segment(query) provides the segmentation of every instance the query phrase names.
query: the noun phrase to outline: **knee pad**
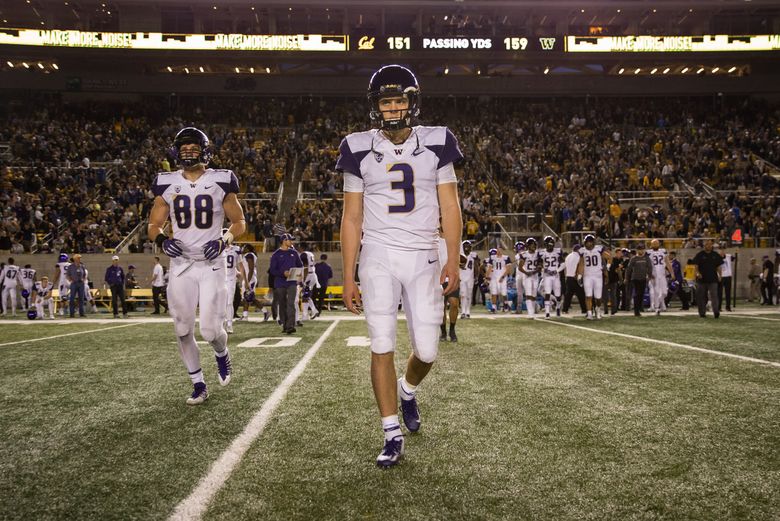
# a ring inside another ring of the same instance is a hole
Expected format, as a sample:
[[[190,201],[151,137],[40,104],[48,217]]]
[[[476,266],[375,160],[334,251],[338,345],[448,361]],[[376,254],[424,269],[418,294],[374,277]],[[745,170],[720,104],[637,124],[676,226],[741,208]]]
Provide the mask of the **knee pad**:
[[[425,363],[433,363],[436,359],[438,355],[438,332],[437,332],[435,341],[432,343],[428,341],[420,342],[419,345],[414,348],[414,354],[416,358]]]
[[[385,354],[389,353],[394,352],[395,348],[395,344],[394,340],[389,336],[380,336],[371,339],[371,352],[377,354]]]

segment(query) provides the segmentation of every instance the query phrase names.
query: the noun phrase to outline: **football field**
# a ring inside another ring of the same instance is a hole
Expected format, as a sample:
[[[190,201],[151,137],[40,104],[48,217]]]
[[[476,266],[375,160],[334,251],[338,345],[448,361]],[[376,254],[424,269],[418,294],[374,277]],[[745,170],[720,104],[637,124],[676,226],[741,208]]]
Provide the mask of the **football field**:
[[[179,358],[171,320],[136,317],[128,320],[0,321],[0,419],[0,519],[220,519],[229,520],[352,519],[447,520],[759,519],[776,520],[780,517],[780,312],[756,307],[702,321],[695,314],[613,318],[590,322],[579,317],[532,321],[523,317],[482,315],[458,322],[459,343],[442,342],[439,359],[418,393],[423,424],[419,433],[407,436],[406,457],[399,466],[383,471],[374,465],[383,438],[371,388],[365,321],[340,313],[304,325],[296,337],[281,336],[276,323],[238,322],[229,340],[235,374],[229,386],[219,387],[211,347],[200,343],[209,401],[194,408],[184,403],[192,387]],[[410,350],[405,321],[400,320],[397,364],[400,369]]]

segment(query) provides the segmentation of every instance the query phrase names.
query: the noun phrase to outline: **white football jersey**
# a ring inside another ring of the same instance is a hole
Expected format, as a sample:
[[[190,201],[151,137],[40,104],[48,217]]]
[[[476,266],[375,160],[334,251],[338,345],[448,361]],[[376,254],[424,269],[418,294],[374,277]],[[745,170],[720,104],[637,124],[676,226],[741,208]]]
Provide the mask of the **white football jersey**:
[[[582,247],[579,252],[582,257],[584,265],[584,276],[602,276],[604,267],[602,255],[603,248],[599,245],[594,245],[593,249],[587,249],[586,247]]]
[[[238,265],[241,260],[241,247],[236,245],[232,245],[226,249],[226,280],[234,285],[236,281],[238,270]]]
[[[560,249],[554,248],[550,253],[545,249],[539,252],[539,256],[543,271],[544,274],[549,276],[558,274],[562,267],[561,260],[561,254]]]
[[[58,282],[61,287],[67,284],[66,272],[71,263],[68,261],[64,262],[58,262],[56,265],[60,272],[59,282]]]
[[[463,158],[455,136],[445,127],[415,126],[405,142],[396,146],[378,129],[350,134],[341,141],[336,169],[344,174],[344,192],[363,192],[363,244],[374,244],[400,250],[436,250],[440,218],[437,185],[457,182],[453,163]]]
[[[4,267],[2,274],[3,284],[5,288],[16,288],[19,281],[19,267],[15,265],[9,264]]]
[[[182,170],[159,173],[152,187],[153,195],[162,197],[169,206],[174,238],[181,241],[184,257],[195,260],[205,260],[203,248],[206,243],[221,237],[224,219],[223,200],[230,193],[238,193],[239,185],[235,174],[229,170],[206,169],[204,173],[197,181],[191,182],[184,177]]]
[[[518,254],[519,258],[518,265],[522,265],[522,266],[525,271],[524,275],[525,277],[537,275],[535,271],[540,261],[540,257],[538,249],[533,253],[527,250],[526,250]]]
[[[53,289],[53,284],[49,282],[45,287],[40,281],[35,283],[34,288],[37,297],[44,300],[51,298],[51,293]]]
[[[241,261],[245,275],[249,280],[249,282],[256,281],[257,277],[257,258],[256,254],[250,252],[245,254],[241,260]],[[248,259],[253,259],[253,270],[250,274],[248,265],[249,265]]]
[[[733,273],[732,263],[733,259],[733,255],[727,253],[723,258],[723,263],[721,266],[721,273],[722,277],[732,277]]]
[[[508,256],[503,255],[499,256],[491,256],[489,260],[489,265],[492,267],[491,278],[496,279],[500,279],[500,277],[504,276],[507,265],[511,263],[511,260]]]
[[[315,258],[313,253],[309,251],[302,252],[304,253],[306,260],[306,262],[303,262],[305,269],[307,275],[315,272]]]
[[[474,266],[478,263],[479,259],[477,253],[473,251],[467,256],[461,254],[461,262],[465,268],[460,269],[460,276],[461,280],[474,280]]]
[[[662,278],[666,268],[666,257],[667,253],[665,249],[660,248],[656,250],[651,249],[647,251],[649,257],[653,272],[655,276],[659,276],[659,274]]]
[[[32,288],[35,281],[36,270],[31,268],[20,268],[20,274],[23,287],[28,288]]]

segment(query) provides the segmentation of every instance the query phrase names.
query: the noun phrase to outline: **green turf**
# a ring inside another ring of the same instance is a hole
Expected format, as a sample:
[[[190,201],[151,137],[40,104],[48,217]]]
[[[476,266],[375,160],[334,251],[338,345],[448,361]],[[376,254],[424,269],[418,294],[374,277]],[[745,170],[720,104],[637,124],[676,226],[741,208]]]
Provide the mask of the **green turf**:
[[[408,436],[407,458],[400,467],[382,472],[372,463],[381,445],[381,434],[370,388],[367,349],[345,347],[346,336],[366,334],[362,323],[343,323],[315,358],[276,416],[211,506],[206,519],[772,519],[780,509],[778,468],[780,376],[777,369],[678,350],[634,350],[601,335],[530,322],[473,320],[461,323],[460,344],[444,344],[441,359],[419,393],[424,426],[420,434]],[[406,340],[399,351],[408,353]]]
[[[711,315],[703,320],[696,315],[684,316],[662,315],[658,317],[649,313],[639,318],[623,314],[597,321],[588,321],[579,318],[573,319],[570,323],[586,327],[667,341],[773,361],[780,362],[780,321],[760,320],[738,316],[731,316],[724,312],[717,321]],[[632,343],[627,339],[614,339],[613,342]],[[667,349],[656,344],[657,348]],[[776,313],[774,318],[780,318]]]
[[[208,346],[201,346],[202,361],[211,396],[203,407],[190,407],[183,403],[192,386],[178,355],[172,324],[147,324],[110,331],[4,348],[4,363],[0,369],[3,436],[0,440],[0,519],[164,519],[190,490],[224,448],[242,430],[251,416],[328,324],[307,325],[300,345],[288,348],[232,349],[236,374],[231,385],[222,389],[216,381],[216,364]],[[254,336],[278,336],[278,326],[270,324],[237,324],[232,344]],[[3,325],[2,332],[13,333],[21,326]],[[49,334],[58,334],[60,326],[48,326]],[[83,324],[85,330],[104,326]]]
[[[383,472],[374,466],[382,435],[370,386],[368,347],[346,347],[346,337],[367,335],[365,323],[343,321],[336,327],[208,509],[206,519],[777,519],[780,504],[780,368],[549,324],[542,321],[476,319],[459,322],[460,344],[442,343],[441,357],[420,391],[423,430],[407,439],[407,457],[400,466]],[[203,366],[212,396],[202,408],[183,404],[191,386],[178,356],[171,323],[148,324],[2,348],[5,362],[0,370],[0,519],[166,519],[330,323],[307,323],[300,344],[285,348],[232,348],[236,375],[230,387],[220,388],[210,348],[202,346]],[[636,321],[631,317],[589,322],[577,319],[566,322],[777,360],[777,328],[774,322],[734,318],[705,322],[713,334],[701,335],[697,318],[664,316]],[[109,327],[105,324],[0,325],[1,342]],[[253,337],[280,335],[276,324],[237,323],[231,346]],[[409,350],[405,322],[399,322],[399,368]]]

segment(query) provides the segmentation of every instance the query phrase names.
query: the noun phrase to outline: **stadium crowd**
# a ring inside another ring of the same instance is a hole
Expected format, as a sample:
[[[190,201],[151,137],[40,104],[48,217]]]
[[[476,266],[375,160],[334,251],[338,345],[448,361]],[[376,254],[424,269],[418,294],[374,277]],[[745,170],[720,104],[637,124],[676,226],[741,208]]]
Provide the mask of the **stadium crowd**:
[[[451,127],[467,156],[459,168],[459,186],[464,214],[464,237],[478,241],[507,225],[500,213],[525,213],[537,231],[543,219],[557,233],[590,230],[600,237],[672,237],[696,243],[700,237],[717,237],[725,245],[738,228],[746,243],[758,245],[758,237],[780,239],[779,185],[753,153],[772,163],[780,162],[777,110],[752,99],[569,99],[538,100],[461,98],[424,100],[424,123]],[[214,166],[234,169],[250,197],[246,207],[249,230],[257,241],[271,236],[278,217],[275,199],[261,196],[276,192],[282,180],[295,168],[308,198],[297,203],[282,225],[307,243],[336,241],[340,215],[341,178],[334,170],[338,145],[344,134],[369,127],[363,100],[334,101],[326,99],[153,98],[136,103],[62,103],[58,97],[40,97],[12,103],[0,114],[0,143],[8,143],[10,154],[2,159],[0,250],[100,252],[114,247],[147,215],[152,199],[150,184],[156,172],[173,168],[166,149],[177,129],[190,124],[202,127],[211,137],[215,153]],[[655,198],[630,200],[617,192],[649,191]],[[130,249],[145,251],[142,239]],[[321,244],[315,249],[330,249],[330,245]]]

